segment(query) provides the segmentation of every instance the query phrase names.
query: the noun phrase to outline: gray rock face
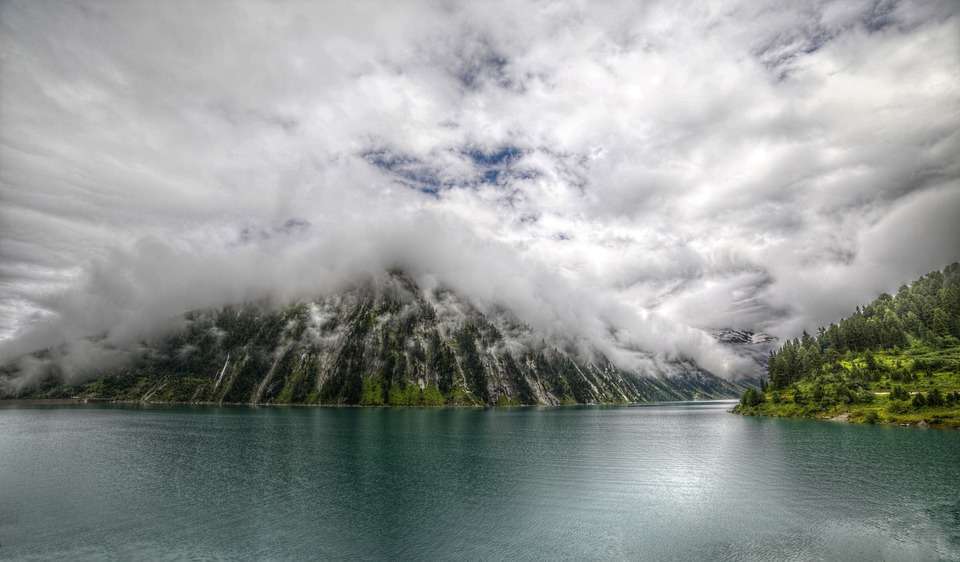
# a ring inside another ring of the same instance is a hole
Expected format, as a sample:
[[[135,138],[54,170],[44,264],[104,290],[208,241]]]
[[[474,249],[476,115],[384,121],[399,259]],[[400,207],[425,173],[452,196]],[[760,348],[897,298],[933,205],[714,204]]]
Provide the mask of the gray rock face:
[[[778,341],[776,337],[760,332],[755,332],[748,330],[738,330],[730,328],[715,330],[713,334],[715,338],[722,343],[737,345],[756,345],[760,346],[767,345],[775,345]]]
[[[282,403],[382,405],[623,403],[739,396],[743,388],[704,371],[691,362],[678,362],[670,375],[636,373],[619,368],[600,352],[547,342],[504,310],[482,312],[449,290],[424,291],[402,274],[390,274],[327,298],[275,308],[255,304],[189,313],[182,330],[158,343],[146,346],[133,365],[82,387],[65,388],[52,382],[31,394],[58,394],[133,400],[219,403]]]

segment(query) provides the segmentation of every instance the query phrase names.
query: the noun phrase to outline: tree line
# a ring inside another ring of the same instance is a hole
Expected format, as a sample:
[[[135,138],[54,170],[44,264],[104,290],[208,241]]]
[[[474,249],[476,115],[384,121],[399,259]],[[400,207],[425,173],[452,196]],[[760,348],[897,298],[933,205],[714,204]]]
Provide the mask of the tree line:
[[[768,364],[768,379],[772,389],[783,389],[797,381],[822,371],[837,369],[840,358],[848,353],[898,349],[917,343],[937,348],[960,345],[960,263],[953,263],[941,271],[935,271],[921,277],[909,285],[902,285],[895,295],[883,294],[866,306],[857,308],[854,314],[826,327],[820,327],[815,337],[805,331],[801,337],[784,342],[779,349],[771,353]],[[864,355],[867,364],[861,373],[854,373],[854,377],[869,379],[876,366],[872,355],[868,353]],[[913,370],[929,372],[943,366],[930,361],[916,360],[911,365]],[[917,374],[901,368],[890,378],[904,380]]]

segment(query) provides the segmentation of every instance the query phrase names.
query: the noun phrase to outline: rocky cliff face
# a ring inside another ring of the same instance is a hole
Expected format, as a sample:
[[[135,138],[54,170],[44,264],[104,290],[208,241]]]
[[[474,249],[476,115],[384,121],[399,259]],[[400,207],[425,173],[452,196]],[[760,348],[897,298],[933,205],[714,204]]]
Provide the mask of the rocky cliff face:
[[[618,367],[598,352],[549,344],[503,310],[485,314],[451,292],[442,290],[423,291],[403,275],[393,274],[324,299],[290,305],[280,309],[250,305],[189,313],[183,330],[157,344],[145,346],[135,363],[121,372],[109,373],[81,387],[63,387],[53,373],[47,384],[30,396],[81,396],[93,398],[210,403],[288,403],[380,405],[620,403],[738,396],[744,389],[687,363],[675,363],[672,375],[629,372]]]
[[[775,345],[779,342],[776,337],[760,332],[755,332],[748,330],[740,330],[729,328],[713,330],[714,337],[722,343],[736,345],[759,346],[766,346]]]

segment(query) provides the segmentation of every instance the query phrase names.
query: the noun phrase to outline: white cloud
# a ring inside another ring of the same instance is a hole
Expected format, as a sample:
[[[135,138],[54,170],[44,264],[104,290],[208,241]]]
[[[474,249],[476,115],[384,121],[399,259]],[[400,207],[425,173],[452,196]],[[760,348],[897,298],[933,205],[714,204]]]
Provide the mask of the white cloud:
[[[720,372],[725,359],[696,327],[762,328],[783,336],[835,319],[874,295],[957,258],[960,169],[960,18],[953,2],[843,3],[644,4],[590,5],[575,2],[480,4],[433,2],[334,6],[252,2],[60,4],[9,1],[0,6],[0,326],[4,355],[96,332],[123,340],[161,326],[184,310],[270,293],[289,298],[331,289],[350,276],[395,263],[442,279],[482,303],[501,301],[542,329],[603,337],[610,323],[648,350],[691,355]],[[309,228],[281,229],[290,218],[309,222]]]

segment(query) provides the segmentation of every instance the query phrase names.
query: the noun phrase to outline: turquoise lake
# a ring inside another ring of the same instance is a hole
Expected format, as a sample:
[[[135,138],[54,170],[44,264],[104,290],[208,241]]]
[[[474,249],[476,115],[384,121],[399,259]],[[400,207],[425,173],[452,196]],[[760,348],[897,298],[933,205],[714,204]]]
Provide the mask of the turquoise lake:
[[[829,560],[960,560],[960,432],[808,421],[746,418],[730,414],[731,402],[701,402],[632,407],[591,407],[480,409],[420,409],[60,406],[0,406],[0,559],[125,560],[456,559]]]

